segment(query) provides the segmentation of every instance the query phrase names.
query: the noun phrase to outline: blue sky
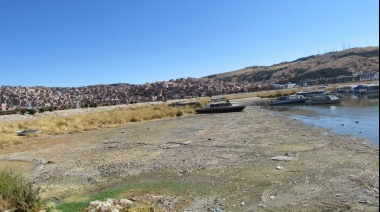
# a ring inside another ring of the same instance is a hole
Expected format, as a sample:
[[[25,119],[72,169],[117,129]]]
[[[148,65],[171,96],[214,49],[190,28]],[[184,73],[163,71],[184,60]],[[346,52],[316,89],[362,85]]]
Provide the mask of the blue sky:
[[[290,61],[307,56],[340,50],[351,47],[379,46],[379,0],[373,0],[242,0],[64,0],[0,0],[0,85],[64,87],[75,87],[100,84],[122,83],[141,84],[180,78],[201,77],[213,74],[231,71],[254,65],[269,66],[279,62]]]

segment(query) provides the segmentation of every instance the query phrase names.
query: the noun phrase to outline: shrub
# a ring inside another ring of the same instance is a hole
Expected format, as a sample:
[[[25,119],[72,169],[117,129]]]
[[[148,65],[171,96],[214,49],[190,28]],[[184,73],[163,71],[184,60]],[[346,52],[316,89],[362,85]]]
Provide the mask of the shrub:
[[[184,111],[180,110],[178,110],[176,114],[176,116],[183,116],[184,115]]]
[[[36,111],[35,109],[29,109],[25,110],[30,114],[33,115],[37,112]]]
[[[24,108],[22,108],[20,111],[21,114],[23,115],[28,111]]]
[[[46,110],[44,108],[40,108],[38,109],[39,113],[42,113]]]
[[[30,183],[26,183],[20,176],[20,175],[8,170],[0,172],[0,196],[1,198],[0,211],[5,211],[8,209],[12,208],[12,211],[18,211],[22,212],[33,211],[39,211],[41,208],[41,200],[38,195],[39,190],[33,187]]]
[[[17,109],[13,110],[0,111],[0,115],[5,115],[16,114],[20,111]]]

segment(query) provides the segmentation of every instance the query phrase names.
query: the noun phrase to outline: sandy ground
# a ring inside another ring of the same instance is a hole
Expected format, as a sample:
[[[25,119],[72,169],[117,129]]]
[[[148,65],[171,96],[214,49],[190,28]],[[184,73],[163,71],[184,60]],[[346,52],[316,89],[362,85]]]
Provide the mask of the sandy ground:
[[[182,117],[128,124],[118,128],[86,132],[82,133],[28,138],[22,144],[0,150],[0,169],[11,166],[20,171],[40,188],[44,197],[64,201],[80,200],[80,194],[116,185],[126,185],[135,183],[174,182],[190,185],[190,192],[180,194],[181,202],[176,201],[174,197],[156,203],[165,211],[211,211],[217,207],[222,211],[379,211],[379,150],[367,141],[334,134],[327,130],[305,125],[295,120],[285,118],[256,106],[247,106],[242,112],[215,114],[194,114]],[[139,199],[147,198],[146,194],[134,197]]]

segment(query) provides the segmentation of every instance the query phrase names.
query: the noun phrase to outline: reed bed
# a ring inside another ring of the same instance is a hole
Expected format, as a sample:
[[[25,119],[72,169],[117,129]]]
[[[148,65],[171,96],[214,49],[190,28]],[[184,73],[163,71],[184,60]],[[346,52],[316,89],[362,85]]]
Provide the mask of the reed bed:
[[[0,146],[2,148],[22,142],[22,137],[18,136],[17,135],[16,131],[20,130],[29,129],[42,130],[41,134],[69,134],[105,128],[109,128],[118,127],[124,124],[132,122],[137,122],[150,120],[176,117],[194,113],[194,109],[188,106],[184,107],[170,107],[166,104],[157,104],[153,105],[133,106],[126,108],[121,108],[108,111],[104,111],[89,113],[64,116],[50,116],[32,120],[19,121],[0,124]],[[38,136],[36,133],[29,136]]]

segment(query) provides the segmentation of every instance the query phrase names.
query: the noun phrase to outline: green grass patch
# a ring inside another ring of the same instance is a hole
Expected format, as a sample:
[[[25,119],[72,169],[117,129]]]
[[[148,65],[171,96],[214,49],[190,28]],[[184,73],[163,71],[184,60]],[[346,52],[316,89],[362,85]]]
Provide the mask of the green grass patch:
[[[171,196],[175,195],[182,196],[186,196],[190,192],[195,192],[198,194],[203,195],[208,193],[208,189],[203,185],[199,184],[195,184],[187,182],[163,181],[157,182],[139,182],[131,184],[119,186],[103,190],[95,194],[89,195],[85,201],[77,202],[64,202],[55,208],[64,212],[83,211],[88,205],[90,201],[99,200],[101,201],[107,198],[113,198],[117,199],[126,198],[130,198],[134,196],[142,196],[145,194],[164,195]],[[140,205],[135,208],[132,208],[131,211],[149,211],[151,207],[148,203],[145,205]]]

